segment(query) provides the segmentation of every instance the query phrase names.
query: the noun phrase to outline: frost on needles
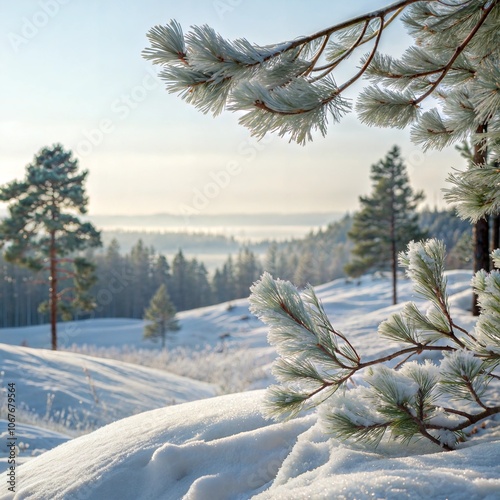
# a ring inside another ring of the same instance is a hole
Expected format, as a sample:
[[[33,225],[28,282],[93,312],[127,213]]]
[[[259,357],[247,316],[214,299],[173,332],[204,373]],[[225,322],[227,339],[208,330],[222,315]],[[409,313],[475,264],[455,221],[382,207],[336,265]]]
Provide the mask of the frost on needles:
[[[370,125],[401,128],[412,125],[412,139],[425,148],[441,148],[474,134],[474,141],[484,139],[483,124],[488,123],[488,139],[499,136],[498,113],[500,98],[498,59],[500,12],[500,0],[398,0],[386,6],[325,28],[315,33],[284,42],[261,46],[242,38],[229,41],[208,25],[195,26],[185,34],[177,20],[153,27],[147,34],[150,44],[142,53],[145,58],[162,67],[159,75],[165,82],[169,92],[174,93],[203,112],[217,115],[226,110],[240,113],[240,123],[259,139],[271,131],[302,145],[312,140],[315,131],[326,134],[329,121],[336,123],[353,108],[348,92],[354,84],[364,78],[371,82],[359,95],[354,106],[362,122]],[[401,21],[413,40],[400,57],[380,53],[380,47],[390,26],[397,20]],[[439,99],[439,105],[427,110],[421,105],[431,97]]]
[[[443,264],[446,251],[442,242],[432,239],[424,242],[410,243],[407,251],[400,255],[400,263],[413,283],[417,294],[431,303],[424,313],[413,303],[407,303],[400,312],[392,315],[379,326],[378,333],[383,339],[399,344],[390,355],[364,362],[346,335],[332,326],[312,287],[307,287],[302,294],[288,281],[274,280],[267,272],[252,288],[251,311],[269,326],[269,342],[275,346],[279,356],[272,370],[279,384],[268,388],[265,412],[275,418],[292,418],[302,411],[322,403],[320,415],[326,430],[341,439],[352,439],[377,444],[386,433],[403,442],[408,442],[414,438],[426,438],[449,451],[465,438],[466,428],[500,412],[500,407],[489,387],[492,380],[500,378],[495,372],[500,362],[500,275],[498,271],[477,273],[472,283],[483,309],[472,332],[455,323],[450,310]],[[438,351],[443,355],[439,364],[422,359],[428,351]],[[364,383],[354,385],[351,378],[359,372]],[[500,265],[500,251],[493,253],[494,261]]]

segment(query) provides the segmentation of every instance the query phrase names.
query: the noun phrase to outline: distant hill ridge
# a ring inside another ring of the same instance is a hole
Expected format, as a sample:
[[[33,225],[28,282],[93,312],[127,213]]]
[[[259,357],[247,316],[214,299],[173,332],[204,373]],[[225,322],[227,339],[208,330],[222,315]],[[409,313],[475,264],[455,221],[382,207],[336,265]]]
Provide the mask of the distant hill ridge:
[[[89,215],[88,219],[98,226],[125,227],[135,226],[142,227],[166,225],[166,227],[191,227],[195,228],[217,226],[252,226],[256,225],[267,226],[271,225],[308,226],[312,227],[325,225],[341,218],[343,214],[339,212],[316,213],[273,213],[251,214],[208,214],[188,215],[162,213],[146,215]]]

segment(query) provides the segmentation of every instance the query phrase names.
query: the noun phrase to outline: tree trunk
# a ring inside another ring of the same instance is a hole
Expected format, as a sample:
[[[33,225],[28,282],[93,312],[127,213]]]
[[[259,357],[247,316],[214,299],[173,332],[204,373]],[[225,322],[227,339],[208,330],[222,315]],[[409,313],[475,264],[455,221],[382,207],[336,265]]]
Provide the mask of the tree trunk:
[[[398,265],[397,256],[396,228],[396,214],[394,186],[394,166],[392,169],[392,177],[391,200],[391,216],[390,225],[391,247],[392,275],[393,305],[397,304],[397,269]]]
[[[166,349],[165,348],[166,338],[166,327],[164,323],[162,321],[161,328],[161,334],[162,346],[162,350]]]
[[[493,251],[496,249],[500,248],[500,215],[496,214],[492,219],[492,235],[491,250]]]
[[[57,278],[57,259],[55,237],[55,233],[53,230],[50,234],[50,287],[49,292],[50,296],[49,300],[50,308],[51,336],[51,340],[52,350],[57,350]]]
[[[393,305],[397,304],[397,256],[396,243],[393,239],[392,244],[392,278],[393,300]]]
[[[496,213],[492,218],[492,233],[491,252],[499,248],[500,248],[500,214]],[[495,161],[494,166],[495,168],[500,169],[500,161]],[[492,262],[491,267],[496,268]]]
[[[485,217],[477,222],[473,228],[473,240],[474,244],[473,267],[475,273],[481,270],[490,271],[490,260],[489,255],[490,251],[489,238],[489,218]],[[474,163],[478,166],[484,166],[487,162],[487,153],[485,139],[474,145]],[[479,316],[480,312],[477,295],[473,294],[472,313],[475,316]],[[478,125],[476,132],[480,134],[487,132],[487,124]]]

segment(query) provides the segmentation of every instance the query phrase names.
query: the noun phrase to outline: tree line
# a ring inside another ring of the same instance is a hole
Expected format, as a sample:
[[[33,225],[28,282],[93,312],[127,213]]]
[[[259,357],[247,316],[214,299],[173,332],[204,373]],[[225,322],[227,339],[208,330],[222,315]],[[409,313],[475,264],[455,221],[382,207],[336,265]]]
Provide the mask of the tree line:
[[[57,349],[57,320],[114,317],[142,318],[156,293],[163,287],[175,310],[182,311],[247,297],[251,286],[266,271],[279,278],[292,281],[299,286],[320,284],[348,274],[355,277],[371,270],[392,270],[394,304],[396,300],[397,255],[409,241],[433,235],[430,229],[441,219],[447,219],[437,236],[445,239],[456,254],[460,248],[459,239],[466,255],[472,254],[466,250],[468,223],[461,223],[452,235],[448,234],[451,228],[457,228],[457,219],[452,215],[427,212],[425,224],[419,221],[425,213],[416,212],[417,203],[423,199],[423,193],[413,193],[399,149],[395,146],[384,159],[372,166],[373,191],[370,196],[360,197],[361,210],[301,239],[281,243],[269,241],[265,256],[262,260],[249,247],[242,247],[236,255],[229,255],[223,265],[210,276],[203,262],[185,256],[181,248],[170,261],[140,239],[124,254],[115,238],[101,251],[96,251],[102,245],[101,234],[89,222],[81,222],[77,215],[86,213],[87,198],[83,186],[88,172],[78,173],[77,162],[60,144],[41,150],[27,170],[24,181],[14,181],[0,188],[0,199],[11,202],[8,216],[0,224],[0,237],[5,248],[0,259],[0,327],[21,326],[51,322],[52,349]]]
[[[247,297],[249,293],[249,287],[266,271],[279,278],[289,280],[299,286],[310,284],[316,285],[346,276],[344,269],[351,258],[353,243],[348,236],[353,224],[353,215],[347,214],[340,220],[329,224],[326,228],[313,231],[306,237],[285,242],[269,242],[266,253],[261,257],[247,247],[243,247],[236,255],[229,255],[224,263],[212,273],[208,272],[203,262],[186,256],[181,249],[170,261],[151,246],[147,246],[140,240],[127,252],[122,251],[116,239],[111,241],[103,250],[86,250],[84,256],[95,265],[96,281],[89,290],[95,301],[95,309],[89,312],[79,311],[76,318],[94,318],[117,317],[141,318],[151,299],[161,285],[165,285],[177,312]],[[47,271],[36,272],[8,262],[0,253],[0,327],[23,326],[41,324],[49,321],[48,312],[38,311],[40,304],[47,300]],[[448,268],[470,267],[471,229],[470,224],[460,220],[450,211],[426,210],[419,212],[419,223],[430,235],[445,240],[448,250]]]

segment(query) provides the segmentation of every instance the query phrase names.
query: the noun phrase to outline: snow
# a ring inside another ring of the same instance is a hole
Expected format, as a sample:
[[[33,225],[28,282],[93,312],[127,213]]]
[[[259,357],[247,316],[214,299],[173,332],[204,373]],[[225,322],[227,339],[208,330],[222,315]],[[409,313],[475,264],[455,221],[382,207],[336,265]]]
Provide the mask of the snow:
[[[35,428],[17,423],[18,439],[30,445],[20,455],[22,465],[16,469],[16,499],[184,499],[188,500],[225,499],[356,499],[373,498],[396,499],[498,499],[500,495],[500,428],[498,420],[491,419],[455,451],[445,452],[429,441],[423,440],[404,445],[384,438],[378,447],[338,441],[327,434],[313,411],[286,422],[267,421],[261,413],[264,390],[254,390],[215,397],[217,387],[160,370],[69,352],[57,352],[0,344],[3,385],[15,380],[19,398],[41,417]],[[378,323],[403,306],[391,306],[389,279],[365,277],[358,282],[335,281],[315,289],[334,325],[347,334],[364,356],[372,357],[387,352],[388,346],[376,336]],[[221,334],[227,334],[227,345],[244,347],[247,356],[263,364],[268,363],[265,327],[255,319],[241,319],[248,315],[248,301],[233,301],[233,309],[224,304],[182,313],[181,322],[182,329],[169,347],[185,344],[191,349],[221,345]],[[131,320],[92,320],[74,324],[71,343],[82,345],[147,347],[140,339],[143,322]],[[109,424],[79,437],[44,430],[47,392],[54,395],[52,410],[62,411],[65,407],[82,407],[93,416],[95,425]],[[456,321],[467,327],[473,322],[462,308],[470,281],[470,273],[457,271],[448,274],[448,287]],[[43,346],[48,328],[33,327],[0,333],[0,339],[16,345],[23,338],[32,346]],[[409,282],[402,279],[399,289],[402,300],[413,299]],[[13,498],[2,482],[0,500]],[[107,408],[108,421],[95,400],[95,395]],[[0,454],[4,452],[6,436],[1,434]],[[38,450],[31,459],[29,450]]]
[[[77,429],[94,428],[124,417],[150,409],[215,396],[216,386],[162,371],[112,360],[94,358],[79,354],[18,347],[0,344],[0,365],[2,369],[4,381],[15,382],[20,401],[40,417],[46,416],[57,422],[69,421],[70,426]]]
[[[71,436],[65,434],[44,429],[30,425],[22,424],[16,424],[16,433],[21,437],[17,444],[18,448],[17,453],[19,463],[23,463],[31,457],[37,456],[71,439]],[[9,437],[7,429],[8,421],[0,419],[0,471],[5,471],[8,467],[8,458],[9,450],[7,446]]]
[[[119,499],[242,499],[254,497],[261,499],[290,499],[311,498],[457,498],[497,498],[500,487],[499,469],[500,447],[498,442],[485,442],[453,452],[441,452],[432,445],[422,443],[406,448],[389,442],[375,451],[339,443],[325,435],[317,423],[315,413],[283,423],[275,423],[264,419],[259,412],[264,391],[252,391],[155,410],[119,421],[60,446],[19,467],[17,498],[58,499],[68,498]]]

